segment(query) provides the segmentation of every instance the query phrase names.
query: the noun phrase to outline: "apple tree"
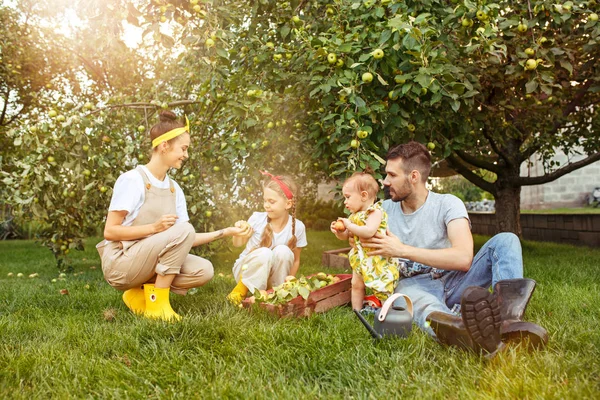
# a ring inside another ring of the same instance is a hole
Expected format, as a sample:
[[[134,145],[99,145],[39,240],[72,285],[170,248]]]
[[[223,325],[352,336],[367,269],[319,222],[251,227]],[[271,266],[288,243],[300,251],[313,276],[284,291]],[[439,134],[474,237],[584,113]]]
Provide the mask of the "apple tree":
[[[238,86],[243,81],[284,98],[305,128],[302,140],[321,167],[327,161],[329,174],[335,176],[368,165],[378,167],[383,161],[381,157],[392,144],[412,139],[427,143],[437,159],[443,159],[472,182],[496,196],[499,230],[520,233],[519,198],[521,186],[548,182],[576,169],[600,159],[598,125],[599,76],[598,7],[595,1],[554,3],[546,1],[509,2],[505,1],[342,1],[236,2],[238,8],[227,2],[228,12],[239,17],[230,19],[219,40],[208,42],[211,47],[216,43],[216,71]],[[532,157],[540,157],[547,167],[545,175],[538,177],[520,176],[521,167]],[[569,154],[584,154],[583,160],[556,166],[549,160],[558,148]],[[240,125],[249,117],[246,105],[238,94]],[[271,101],[261,99],[261,105]]]

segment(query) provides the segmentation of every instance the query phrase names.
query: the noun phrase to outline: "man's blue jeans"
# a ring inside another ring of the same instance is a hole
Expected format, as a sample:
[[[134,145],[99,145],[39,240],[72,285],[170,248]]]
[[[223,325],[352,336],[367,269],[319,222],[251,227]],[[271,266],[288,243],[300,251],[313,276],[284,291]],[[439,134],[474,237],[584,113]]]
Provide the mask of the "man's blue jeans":
[[[519,278],[523,278],[523,266],[521,245],[518,237],[512,233],[504,232],[496,235],[486,242],[475,256],[470,269],[466,272],[460,271],[450,271],[438,279],[433,279],[431,274],[422,274],[400,280],[395,292],[408,295],[412,299],[414,310],[414,321],[419,327],[431,335],[435,336],[433,330],[425,324],[426,318],[431,312],[438,311],[450,313],[455,304],[460,304],[461,295],[468,286],[493,287],[499,280]],[[397,300],[399,305],[402,300]]]

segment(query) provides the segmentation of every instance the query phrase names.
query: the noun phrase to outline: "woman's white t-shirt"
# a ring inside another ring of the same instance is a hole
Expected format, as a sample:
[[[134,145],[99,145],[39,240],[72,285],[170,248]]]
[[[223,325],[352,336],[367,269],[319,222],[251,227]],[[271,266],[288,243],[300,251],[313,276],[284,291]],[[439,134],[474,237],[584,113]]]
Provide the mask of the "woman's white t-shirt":
[[[252,250],[259,246],[263,232],[267,224],[267,212],[254,212],[247,221],[253,229],[253,234],[248,241],[244,250],[240,255],[235,264],[239,262]],[[273,232],[273,240],[270,248],[272,249],[279,245],[286,245],[292,236],[292,217],[289,216],[288,222],[281,232],[277,233]],[[300,248],[307,246],[306,232],[304,224],[300,220],[296,219],[295,232],[297,242],[296,246]]]
[[[109,211],[122,211],[124,210],[128,212],[122,224],[124,226],[131,226],[138,214],[145,200],[145,190],[144,181],[140,173],[135,169],[121,174],[114,185]],[[170,188],[171,180],[175,189],[176,201],[176,214],[178,217],[176,223],[181,223],[189,221],[184,193],[178,184],[167,176],[163,181],[158,180],[145,166],[141,166],[148,178],[151,184],[157,188],[166,189]]]

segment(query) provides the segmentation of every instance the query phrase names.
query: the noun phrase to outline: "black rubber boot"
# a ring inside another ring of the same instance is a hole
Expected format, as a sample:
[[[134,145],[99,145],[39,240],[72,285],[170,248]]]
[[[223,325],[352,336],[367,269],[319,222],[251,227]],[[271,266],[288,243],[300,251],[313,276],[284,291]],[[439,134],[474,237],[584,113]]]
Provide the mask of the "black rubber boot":
[[[500,314],[502,321],[500,329],[501,337],[503,341],[523,342],[524,340],[531,348],[542,348],[547,344],[548,338],[547,331],[542,327],[534,323],[523,321],[523,317],[530,299],[535,289],[536,283],[533,279],[522,278],[498,281],[494,287],[494,293],[497,299],[500,310]]]
[[[436,311],[429,314],[426,318],[435,334],[439,342],[448,345],[455,346],[467,350],[479,351],[479,346],[474,343],[467,332],[461,317],[455,315],[437,311]]]
[[[466,289],[462,295],[461,300],[461,309],[463,322],[467,332],[473,342],[479,346],[480,350],[493,356],[504,348],[504,344],[501,340],[500,331],[501,321],[500,309],[494,295],[484,288],[476,286],[471,286]]]

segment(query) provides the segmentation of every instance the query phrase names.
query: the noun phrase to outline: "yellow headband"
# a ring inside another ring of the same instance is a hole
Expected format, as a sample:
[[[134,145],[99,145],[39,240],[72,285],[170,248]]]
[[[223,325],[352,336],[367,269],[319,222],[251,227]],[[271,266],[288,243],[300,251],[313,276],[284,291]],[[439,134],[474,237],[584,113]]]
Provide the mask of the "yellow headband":
[[[173,129],[167,132],[156,138],[152,141],[152,148],[156,147],[163,142],[170,140],[186,132],[190,133],[189,132],[189,121],[186,115],[186,126]]]

